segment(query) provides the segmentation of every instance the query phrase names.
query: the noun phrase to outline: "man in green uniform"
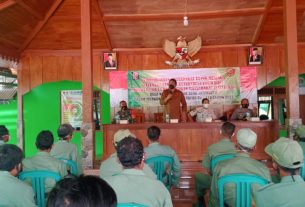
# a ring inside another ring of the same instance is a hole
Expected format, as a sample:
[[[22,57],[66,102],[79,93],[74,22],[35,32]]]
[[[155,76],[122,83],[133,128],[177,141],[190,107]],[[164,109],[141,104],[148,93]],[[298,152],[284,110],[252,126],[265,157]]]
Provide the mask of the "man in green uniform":
[[[235,154],[236,152],[234,143],[232,143],[231,138],[233,137],[235,129],[235,125],[229,122],[225,122],[222,126],[220,130],[220,134],[222,138],[219,142],[216,143],[209,146],[207,154],[204,157],[202,161],[202,166],[207,170],[209,174],[197,173],[195,175],[195,188],[198,200],[198,206],[200,207],[205,205],[204,196],[207,190],[210,189],[211,183],[211,179],[210,164],[213,157],[224,154]]]
[[[0,145],[2,145],[6,143],[7,142],[8,142],[10,135],[9,137],[9,132],[7,128],[3,125],[0,125]]]
[[[105,160],[101,163],[100,170],[100,176],[101,178],[105,178],[111,176],[121,173],[123,171],[123,167],[119,161],[117,155],[117,153],[116,152],[111,155]],[[117,148],[117,144],[126,137],[130,136],[135,137],[135,135],[131,133],[128,129],[119,129],[114,135],[113,144],[116,150]],[[145,164],[144,167],[144,173],[150,177],[156,179],[156,175],[155,174],[149,166]]]
[[[21,164],[23,156],[21,149],[14,145],[10,144],[0,145],[0,206],[5,206],[32,207],[36,206],[34,199],[34,195],[32,187],[21,181],[16,177],[22,169],[22,164]]]
[[[281,182],[276,184],[271,184],[261,188],[255,194],[256,207],[298,207],[305,206],[305,183],[303,179],[299,176],[299,170],[303,163],[303,151],[299,144],[295,141],[291,139],[285,138],[280,138],[275,142],[270,144],[265,148],[265,152],[272,157],[273,161],[273,166],[279,173],[281,177]]]
[[[144,162],[145,157],[144,154],[144,149],[142,144],[140,140],[133,137],[129,136],[120,141],[117,146],[117,155],[124,169],[120,174],[105,178],[105,179],[114,190],[116,192],[118,203],[136,203],[152,207],[173,207],[170,194],[164,185],[164,184],[157,180],[149,177],[143,172]]]
[[[66,164],[58,159],[51,156],[50,153],[54,140],[53,134],[49,131],[41,131],[38,135],[36,141],[36,146],[38,149],[38,151],[36,155],[30,158],[25,158],[23,161],[23,171],[43,170],[55,172],[60,174],[61,178],[67,175],[67,169]],[[49,180],[47,181],[45,186],[46,188],[46,192],[48,192],[53,188],[55,184],[55,180]]]
[[[251,129],[247,128],[242,128],[237,133],[237,142],[238,142],[236,147],[239,151],[234,158],[220,162],[215,168],[212,179],[211,188],[211,192],[209,202],[210,206],[219,206],[218,188],[217,187],[218,180],[221,176],[240,173],[241,174],[250,174],[259,176],[269,181],[271,180],[269,169],[262,163],[254,159],[250,158],[250,154],[252,153],[255,148],[256,143],[257,139],[257,135]],[[231,206],[235,206],[236,198],[235,191],[235,187],[231,186],[225,186],[224,191],[224,201],[226,205]]]
[[[181,168],[179,159],[176,153],[172,148],[168,146],[160,145],[159,140],[159,139],[161,132],[160,128],[156,126],[152,126],[147,129],[147,134],[149,141],[149,146],[144,149],[145,153],[146,151],[147,159],[152,157],[161,156],[165,156],[172,157],[173,159],[173,170],[172,181],[173,185],[177,186],[179,185],[180,173]]]
[[[73,137],[73,133],[74,129],[70,124],[61,124],[57,131],[59,139],[59,141],[53,146],[51,151],[51,155],[57,158],[61,158],[70,160],[74,161],[77,165],[78,171],[78,175],[83,174],[82,163],[82,161],[78,152],[77,146],[74,144],[70,142]]]
[[[304,155],[305,153],[305,125],[301,125],[299,126],[298,126],[296,130],[296,134],[298,139],[298,143],[299,143],[303,150]]]

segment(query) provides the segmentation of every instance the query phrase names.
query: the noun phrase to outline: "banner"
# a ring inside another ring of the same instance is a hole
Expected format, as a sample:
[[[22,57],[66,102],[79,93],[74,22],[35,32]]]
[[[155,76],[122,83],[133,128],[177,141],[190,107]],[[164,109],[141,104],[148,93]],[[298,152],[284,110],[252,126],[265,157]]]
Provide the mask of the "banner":
[[[183,92],[185,96],[188,105],[200,105],[203,98],[208,98],[211,104],[240,104],[240,99],[245,97],[249,99],[251,103],[256,103],[257,92],[256,85],[256,67],[250,67],[243,68],[235,67],[229,67],[227,68],[212,68],[200,69],[156,70],[132,71],[119,71],[110,73],[110,86],[111,106],[114,107],[118,106],[119,101],[124,100],[128,101],[130,107],[153,106],[158,106],[162,91],[167,88],[169,79],[174,78],[177,80],[177,88]]]
[[[64,90],[62,91],[61,92],[61,124],[66,123],[70,123],[74,128],[79,127],[81,127],[82,121],[82,91],[80,90]]]

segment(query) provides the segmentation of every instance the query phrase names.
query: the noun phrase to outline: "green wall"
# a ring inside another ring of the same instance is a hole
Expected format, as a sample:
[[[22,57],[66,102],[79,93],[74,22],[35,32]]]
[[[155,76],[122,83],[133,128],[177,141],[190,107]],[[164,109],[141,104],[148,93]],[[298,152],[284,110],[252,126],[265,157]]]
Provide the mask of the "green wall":
[[[0,104],[0,125],[4,125],[8,128],[10,135],[10,139],[8,143],[15,144],[17,144],[17,112],[18,114],[17,105],[17,100],[11,100],[9,103],[5,104]]]
[[[286,82],[285,77],[280,77],[271,82],[266,86],[270,87],[284,87],[286,86]],[[298,76],[302,78],[305,79],[305,74],[301,74]]]
[[[60,81],[58,82],[45,83],[33,89],[27,93],[23,97],[23,112],[24,120],[25,156],[33,156],[37,151],[35,144],[35,140],[38,133],[42,130],[48,130],[52,131],[57,140],[57,135],[56,131],[60,123],[60,90],[81,90],[82,86],[81,82],[65,81]],[[102,123],[110,123],[110,107],[109,94],[105,92],[101,91],[101,109]],[[99,158],[102,156],[103,144],[103,136],[101,131],[97,131],[95,140],[96,144],[96,157]],[[81,137],[80,132],[75,132],[73,137],[72,142],[78,145],[79,149],[81,144]]]

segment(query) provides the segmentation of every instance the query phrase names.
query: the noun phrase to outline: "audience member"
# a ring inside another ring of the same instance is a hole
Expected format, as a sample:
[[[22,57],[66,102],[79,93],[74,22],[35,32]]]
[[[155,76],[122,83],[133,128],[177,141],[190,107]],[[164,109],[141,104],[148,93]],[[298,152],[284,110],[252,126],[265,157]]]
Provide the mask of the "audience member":
[[[190,111],[188,115],[190,120],[192,121],[194,116],[195,117],[197,122],[202,122],[211,121],[216,119],[216,116],[213,110],[209,108],[209,99],[205,98],[203,99],[202,100],[202,106],[198,107],[191,111]]]
[[[25,158],[23,161],[23,170],[26,171],[43,170],[55,172],[60,174],[61,178],[68,174],[67,173],[67,169],[66,164],[59,160],[51,156],[50,153],[54,140],[53,134],[49,131],[45,130],[47,131],[41,131],[38,135],[36,141],[36,146],[38,149],[38,151],[36,155],[30,158]],[[55,180],[47,180],[45,187],[46,187],[46,192],[48,192],[53,188],[55,184]]]
[[[297,140],[301,147],[302,147],[304,155],[305,153],[305,125],[301,125],[297,127],[296,132]]]
[[[95,176],[89,176],[91,175],[85,176],[81,175],[80,177],[65,178],[57,183],[48,196],[47,207],[98,207],[96,206],[103,207],[116,207],[117,203],[117,199],[114,190],[110,187],[108,183],[101,179]]]
[[[207,170],[209,174],[197,173],[195,175],[195,190],[197,195],[198,201],[198,206],[201,207],[205,205],[204,196],[207,190],[210,189],[211,183],[211,176],[212,172],[210,172],[210,168],[211,168],[210,164],[212,159],[217,156],[219,155],[226,154],[235,154],[236,152],[234,142],[233,144],[231,140],[234,135],[235,127],[235,125],[229,122],[224,122],[220,130],[220,135],[221,137],[220,141],[216,143],[209,146],[208,149],[207,153],[204,157],[202,161],[202,166]]]
[[[176,153],[172,148],[168,146],[160,145],[159,140],[160,134],[161,136],[161,131],[159,127],[155,126],[152,126],[147,129],[147,134],[149,141],[149,145],[144,150],[147,156],[147,159],[152,157],[161,156],[165,156],[172,157],[173,159],[173,169],[172,179],[173,185],[178,186],[179,184],[180,174],[181,168],[179,159]],[[167,180],[165,175],[165,179],[162,179],[166,182]]]
[[[10,206],[23,207],[32,207],[36,206],[34,199],[34,194],[31,186],[30,186],[16,178],[21,170],[22,168],[22,164],[23,154],[20,148],[15,145],[10,144],[0,145],[0,206],[6,207]]]
[[[304,180],[300,177],[299,172],[300,168],[303,164],[303,151],[299,144],[295,141],[291,139],[285,138],[280,138],[275,142],[270,144],[265,148],[265,152],[272,157],[273,161],[273,166],[279,173],[281,177],[281,182],[276,184],[271,184],[261,188],[255,194],[256,207],[290,207],[305,206],[305,184]]]
[[[113,176],[105,178],[105,179],[112,187],[116,193],[118,199],[118,203],[129,203],[131,202],[154,207],[173,207],[170,194],[164,185],[159,180],[153,179],[149,177],[143,172],[144,162],[144,150],[141,141],[133,137],[130,136],[125,138],[118,143],[117,149],[117,153],[119,160],[123,166],[124,170],[120,174]]]
[[[248,108],[249,106],[249,100],[245,98],[241,100],[241,108],[236,108],[231,117],[231,120],[246,120],[246,119],[254,116],[255,115],[253,111],[253,110]]]
[[[83,172],[82,165],[82,161],[78,152],[77,146],[74,144],[70,142],[73,137],[73,133],[74,129],[70,124],[63,124],[58,128],[57,132],[59,139],[59,141],[53,146],[51,151],[51,155],[57,158],[61,158],[70,160],[74,161],[77,165],[78,171],[78,175],[82,174]]]
[[[119,174],[123,171],[123,167],[119,161],[117,155],[117,153],[116,152],[111,155],[105,160],[101,163],[100,170],[100,176],[101,178],[105,178],[111,176]],[[115,149],[117,150],[117,147],[118,143],[126,137],[130,136],[135,137],[135,135],[131,133],[128,129],[119,129],[114,135],[113,144]],[[145,164],[144,166],[144,170],[143,170],[146,175],[152,178],[156,179],[156,175],[155,174],[149,166]]]
[[[6,126],[2,125],[0,125],[0,145],[2,145],[9,141],[10,136],[9,133],[8,128],[7,130]]]
[[[239,151],[234,158],[220,162],[215,168],[212,179],[211,188],[211,192],[209,202],[210,206],[219,206],[218,190],[217,186],[218,180],[221,176],[232,174],[250,174],[262,177],[269,181],[271,181],[270,173],[268,168],[262,163],[254,159],[250,158],[250,154],[252,153],[255,148],[257,137],[256,133],[251,130],[252,129],[246,128],[242,128],[237,133],[237,145],[236,147]],[[236,206],[236,201],[235,188],[231,185],[227,185],[224,189],[224,201],[227,206],[234,207]],[[253,186],[253,190],[254,189],[259,186]]]

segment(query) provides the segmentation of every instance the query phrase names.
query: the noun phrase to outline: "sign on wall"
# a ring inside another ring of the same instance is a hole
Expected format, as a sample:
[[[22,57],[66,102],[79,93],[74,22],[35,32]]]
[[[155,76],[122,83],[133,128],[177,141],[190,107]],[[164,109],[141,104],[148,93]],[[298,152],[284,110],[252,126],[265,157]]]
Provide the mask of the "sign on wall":
[[[65,123],[69,123],[75,128],[80,128],[82,123],[82,91],[80,90],[65,90],[61,91],[61,124]]]
[[[177,88],[184,93],[188,105],[200,105],[202,98],[208,98],[212,104],[240,104],[240,99],[245,97],[249,99],[251,103],[257,103],[256,72],[256,67],[229,67],[227,68],[213,68],[191,69],[167,70],[155,70],[133,71],[119,71],[110,73],[110,92],[111,106],[118,106],[121,100],[127,100],[130,107],[151,106],[160,106],[159,102],[162,91],[169,87],[167,86],[169,79],[174,78],[177,80]]]

